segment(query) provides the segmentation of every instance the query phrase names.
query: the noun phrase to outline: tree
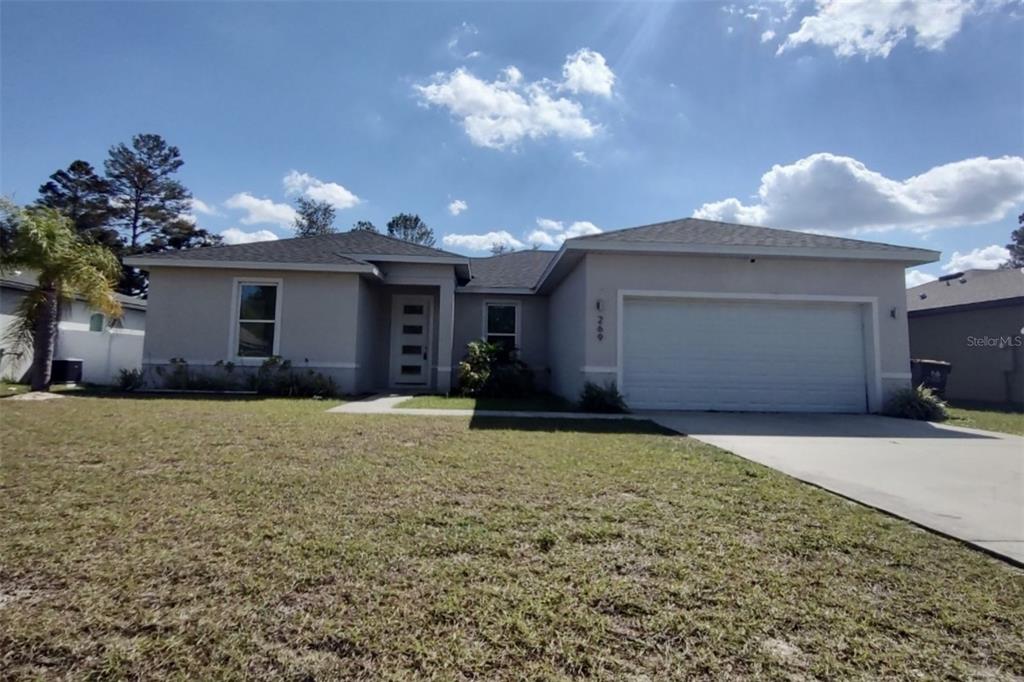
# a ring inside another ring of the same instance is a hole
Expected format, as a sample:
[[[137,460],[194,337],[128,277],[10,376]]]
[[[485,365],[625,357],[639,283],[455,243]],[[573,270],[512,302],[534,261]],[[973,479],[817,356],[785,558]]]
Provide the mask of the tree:
[[[110,184],[96,173],[91,164],[82,160],[75,160],[65,169],[59,170],[52,174],[49,181],[39,187],[39,205],[55,209],[71,220],[76,231],[88,240],[118,250],[122,245],[116,230],[111,227],[112,212],[110,204]]]
[[[429,247],[433,247],[436,242],[433,231],[422,221],[418,215],[401,213],[392,218],[387,225],[387,234],[392,237]]]
[[[91,308],[117,318],[123,313],[113,291],[122,270],[115,255],[106,247],[86,241],[75,229],[71,221],[56,210],[48,207],[35,207],[24,210],[4,201],[3,211],[16,213],[19,226],[15,233],[11,247],[0,252],[0,272],[20,267],[38,272],[37,284],[20,302],[15,312],[15,320],[4,340],[18,350],[33,348],[31,383],[33,391],[49,391],[60,306],[81,297]]]
[[[337,232],[333,224],[335,216],[335,210],[332,205],[324,201],[315,200],[300,196],[297,201],[297,214],[294,225],[297,237],[306,237],[330,234]]]
[[[1018,216],[1018,228],[1011,233],[1011,242],[1005,246],[1009,252],[1009,258],[1001,267],[1007,269],[1011,269],[1024,268],[1024,212]]]
[[[367,231],[377,233],[378,231],[374,224],[372,222],[364,220],[360,220],[353,223],[352,231]]]
[[[143,248],[144,253],[216,246],[221,245],[223,241],[222,237],[198,226],[193,222],[182,217],[164,226]]]
[[[495,242],[490,249],[491,254],[496,256],[501,255],[512,252],[514,250],[508,244],[500,242]]]
[[[106,179],[110,186],[111,208],[115,222],[126,234],[129,250],[134,253],[140,245],[143,236],[156,233],[189,210],[191,195],[183,185],[172,177],[183,164],[178,148],[167,144],[159,134],[141,134],[133,136],[130,147],[121,143],[109,149],[109,157],[105,162]]]

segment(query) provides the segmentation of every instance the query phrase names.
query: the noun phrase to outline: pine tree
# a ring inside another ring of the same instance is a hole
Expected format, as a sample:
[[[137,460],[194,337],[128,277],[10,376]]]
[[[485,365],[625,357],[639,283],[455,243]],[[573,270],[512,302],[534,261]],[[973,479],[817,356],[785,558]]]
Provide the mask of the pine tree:
[[[52,174],[49,181],[39,187],[39,198],[36,203],[56,210],[71,221],[76,232],[88,242],[102,244],[118,251],[122,245],[116,230],[111,227],[113,215],[110,204],[110,184],[96,173],[91,164],[82,160],[75,160],[65,169],[59,170]]]
[[[335,216],[335,208],[327,202],[314,200],[301,196],[297,201],[297,215],[294,222],[296,237],[306,237],[330,234],[337,232],[333,224]]]
[[[172,177],[183,164],[178,148],[167,144],[159,134],[140,134],[132,137],[131,146],[121,143],[111,148],[104,165],[111,195],[111,208],[115,222],[125,233],[129,249],[134,252],[142,245],[144,236],[156,233],[178,219],[190,209],[191,194],[181,183]]]
[[[393,237],[432,248],[436,242],[433,231],[421,219],[418,215],[401,213],[393,217],[387,224],[387,235]]]

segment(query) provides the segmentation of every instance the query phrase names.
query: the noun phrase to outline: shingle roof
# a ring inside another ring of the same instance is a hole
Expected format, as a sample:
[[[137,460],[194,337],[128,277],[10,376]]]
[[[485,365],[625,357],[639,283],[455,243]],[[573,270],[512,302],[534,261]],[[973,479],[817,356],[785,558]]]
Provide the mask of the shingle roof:
[[[977,304],[1024,297],[1024,272],[1018,269],[992,270],[973,269],[953,277],[945,278],[907,289],[907,311],[912,312],[957,306]]]
[[[369,231],[360,230],[310,237],[258,242],[234,245],[199,248],[145,255],[147,260],[179,260],[234,261],[327,264],[356,264],[371,260],[373,256],[404,256],[446,258],[465,258],[457,254],[397,239]]]
[[[582,246],[592,242],[610,242],[680,244],[716,246],[823,248],[833,249],[874,250],[888,252],[921,251],[910,247],[781,229],[728,223],[691,218],[677,220],[577,237],[568,241]]]
[[[484,258],[472,258],[471,262],[472,280],[461,289],[464,290],[500,288],[530,288],[536,285],[541,275],[556,253],[552,251],[532,250],[525,250]]]

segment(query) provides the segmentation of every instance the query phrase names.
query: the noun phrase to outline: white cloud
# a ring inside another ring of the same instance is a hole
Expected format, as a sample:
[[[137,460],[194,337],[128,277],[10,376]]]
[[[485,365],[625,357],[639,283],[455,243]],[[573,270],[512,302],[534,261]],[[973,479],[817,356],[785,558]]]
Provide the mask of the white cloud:
[[[494,231],[483,234],[448,234],[441,240],[446,246],[479,252],[488,251],[497,243],[512,249],[520,249],[526,246],[559,247],[567,238],[600,233],[601,229],[589,221],[577,221],[567,225],[564,222],[545,218],[537,218],[538,229],[533,230],[521,240],[515,237],[506,230]]]
[[[230,197],[224,204],[227,208],[245,211],[246,215],[240,220],[245,225],[272,223],[283,227],[292,228],[297,213],[290,205],[277,203],[265,198],[258,198],[247,192],[242,192]]]
[[[563,66],[563,88],[577,94],[583,92],[609,97],[612,93],[612,88],[616,78],[612,70],[607,66],[605,58],[599,52],[584,48],[568,56]]]
[[[967,253],[962,254],[958,251],[954,252],[947,263],[942,266],[942,270],[948,273],[962,272],[973,269],[996,269],[1009,259],[1010,254],[1008,250],[1002,246],[994,244],[986,247],[977,248]]]
[[[906,288],[912,288],[936,280],[937,278],[920,270],[913,269],[906,272],[905,274]]]
[[[531,244],[553,247],[558,246],[567,239],[587,235],[600,233],[602,230],[591,222],[587,221],[577,221],[567,225],[562,221],[545,218],[537,218],[536,222],[538,229],[533,231],[526,237],[526,241]]]
[[[561,232],[564,228],[564,224],[560,221],[544,218],[537,218],[536,221],[537,226],[544,230],[554,232]]]
[[[580,150],[572,151],[572,156],[580,163],[584,165],[591,165],[591,162],[584,151]]]
[[[231,245],[240,244],[244,244],[263,241],[270,241],[277,240],[278,236],[271,231],[262,229],[249,232],[236,228],[230,228],[221,232],[220,235],[223,239],[225,244]]]
[[[220,215],[220,213],[215,207],[208,204],[197,198],[193,197],[190,201],[191,205],[191,213],[214,216]]]
[[[998,221],[1024,199],[1024,158],[1010,156],[993,159],[978,157],[938,166],[905,180],[893,180],[869,169],[857,159],[826,153],[817,153],[785,166],[778,164],[762,176],[756,202],[747,205],[735,197],[704,204],[693,213],[695,217],[715,220],[811,230],[852,231],[883,231],[902,227],[923,233],[937,228]]]
[[[762,43],[768,42],[774,39],[776,35],[774,30],[769,29],[762,32],[760,39]]]
[[[462,39],[468,37],[478,35],[479,31],[476,26],[467,22],[463,21],[460,25],[453,30],[451,38],[447,41],[447,47],[450,52],[457,55],[459,46]],[[467,58],[472,58],[479,55],[479,52],[474,51],[464,56]]]
[[[448,206],[448,210],[451,215],[456,216],[468,209],[468,204],[464,201],[460,199],[454,199]]]
[[[555,86],[548,81],[526,82],[521,72],[514,66],[508,66],[495,81],[481,80],[464,68],[459,68],[449,73],[438,73],[425,85],[415,85],[414,89],[425,105],[445,108],[462,123],[464,130],[474,145],[504,150],[526,138],[535,139],[551,136],[574,139],[592,138],[600,128],[583,114],[583,108],[579,102],[553,94]]]
[[[523,243],[514,237],[506,230],[488,232],[484,234],[449,234],[444,236],[442,241],[445,246],[464,249],[469,251],[482,252],[490,251],[496,244],[513,249],[519,249],[524,247]]]
[[[787,40],[777,49],[779,53],[806,43],[811,43],[831,48],[836,55],[843,57],[862,55],[867,59],[874,57],[886,58],[894,47],[913,33],[915,45],[928,50],[940,50],[950,38],[958,32],[966,15],[979,9],[980,5],[972,0],[904,0],[898,1],[858,0],[818,0],[815,13],[803,18],[798,30],[788,35]]]
[[[296,196],[301,195],[313,200],[325,202],[340,210],[350,208],[360,203],[360,199],[342,185],[332,182],[325,182],[308,174],[292,170],[283,179],[283,184],[286,194]]]

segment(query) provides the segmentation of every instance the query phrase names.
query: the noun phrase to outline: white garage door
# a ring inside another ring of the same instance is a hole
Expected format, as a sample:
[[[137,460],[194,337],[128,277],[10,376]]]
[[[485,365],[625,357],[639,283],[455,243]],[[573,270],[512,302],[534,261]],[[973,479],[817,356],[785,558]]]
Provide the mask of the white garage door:
[[[629,405],[638,409],[676,409],[685,410],[862,412],[866,411],[866,380],[863,323],[860,305],[839,303],[740,301],[713,299],[628,298],[624,301],[622,391]]]

